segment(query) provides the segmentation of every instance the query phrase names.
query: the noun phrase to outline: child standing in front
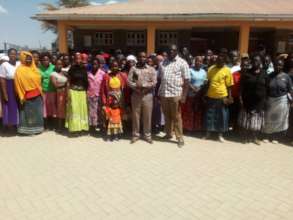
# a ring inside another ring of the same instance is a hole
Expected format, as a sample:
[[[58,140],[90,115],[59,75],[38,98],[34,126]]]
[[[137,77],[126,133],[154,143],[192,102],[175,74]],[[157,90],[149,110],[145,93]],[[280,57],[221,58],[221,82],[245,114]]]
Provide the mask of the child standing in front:
[[[122,119],[121,98],[121,92],[119,92],[119,88],[121,88],[121,84],[119,79],[116,77],[112,77],[114,78],[110,79],[109,85],[112,90],[109,95],[108,103],[110,103],[108,105],[103,107],[103,108],[105,112],[107,123],[107,140],[116,141],[118,141],[120,136],[123,132]]]

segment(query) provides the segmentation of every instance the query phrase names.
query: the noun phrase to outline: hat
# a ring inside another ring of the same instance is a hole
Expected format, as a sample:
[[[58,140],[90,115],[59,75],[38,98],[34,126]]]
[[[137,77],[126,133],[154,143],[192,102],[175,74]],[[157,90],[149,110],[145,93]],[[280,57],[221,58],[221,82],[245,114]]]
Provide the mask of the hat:
[[[102,57],[107,60],[108,58],[109,60],[110,56],[108,53],[105,53],[101,54]]]
[[[118,77],[112,77],[109,82],[109,87],[112,89],[119,89],[121,87],[121,83]]]
[[[1,55],[0,53],[0,60],[3,61],[9,61],[9,57],[6,55],[2,53]]]
[[[82,53],[81,56],[82,62],[87,63],[88,61],[88,55],[84,53]]]
[[[133,62],[137,63],[137,60],[135,56],[134,55],[131,55],[127,56],[126,60],[129,61],[135,61]]]
[[[105,64],[106,63],[105,58],[101,55],[96,55],[96,59],[98,60],[100,64]]]

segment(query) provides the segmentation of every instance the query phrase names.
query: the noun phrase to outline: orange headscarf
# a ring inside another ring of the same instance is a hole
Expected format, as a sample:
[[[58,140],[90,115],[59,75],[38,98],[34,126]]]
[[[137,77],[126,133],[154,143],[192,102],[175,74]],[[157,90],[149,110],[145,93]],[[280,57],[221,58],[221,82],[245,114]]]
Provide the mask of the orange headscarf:
[[[31,91],[38,89],[42,94],[41,79],[41,75],[39,71],[34,62],[33,57],[31,53],[26,51],[21,51],[20,54],[20,60],[21,64],[16,70],[14,82],[16,91],[19,98],[21,102],[25,102],[25,96],[26,92]],[[32,63],[30,66],[26,65],[26,60],[27,56],[28,56],[32,57]]]

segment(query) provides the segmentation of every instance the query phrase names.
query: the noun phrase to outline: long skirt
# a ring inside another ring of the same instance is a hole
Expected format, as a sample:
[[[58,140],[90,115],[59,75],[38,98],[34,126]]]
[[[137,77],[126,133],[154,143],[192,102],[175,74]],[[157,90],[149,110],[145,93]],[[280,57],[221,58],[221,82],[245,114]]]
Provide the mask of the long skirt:
[[[57,96],[56,92],[45,92],[43,96],[44,114],[44,118],[51,117],[56,118],[57,116]]]
[[[238,126],[243,129],[250,131],[260,131],[263,129],[264,125],[264,111],[258,111],[254,110],[250,111],[245,109],[241,109],[239,113],[238,122]]]
[[[289,117],[289,126],[287,134],[287,135],[291,140],[293,137],[293,110],[291,107]]]
[[[0,101],[0,117],[2,120],[2,102]],[[1,93],[0,94],[0,99],[1,101],[2,100]]]
[[[95,126],[95,128],[98,124],[99,120],[99,109],[100,111],[99,106],[100,106],[99,103],[99,97],[95,97],[97,96],[93,97],[88,97],[89,111],[89,125],[91,126]]]
[[[8,126],[13,126],[18,125],[19,121],[19,114],[18,105],[14,88],[14,80],[6,80],[6,89],[8,97],[8,102],[2,101],[2,107],[3,121],[3,125]]]
[[[266,104],[265,121],[263,132],[266,134],[270,134],[282,132],[287,131],[289,126],[289,115],[290,107],[287,95],[275,98],[273,97],[269,97]]]
[[[88,111],[87,98],[86,91],[79,91],[70,89],[68,93],[68,97],[67,108],[65,126],[70,132],[87,131],[89,130]]]
[[[60,119],[65,119],[66,108],[67,94],[66,89],[61,89],[57,91],[57,118]]]
[[[42,98],[43,97],[40,96],[33,98],[26,101],[20,109],[20,120],[18,129],[18,133],[28,135],[38,134],[43,132],[44,128],[43,113],[43,103]]]
[[[194,97],[188,97],[185,103],[181,106],[183,125],[183,129],[187,131],[201,131],[203,127],[203,106],[201,96],[198,95]]]
[[[205,118],[205,127],[207,131],[212,132],[219,132],[223,133],[228,131],[229,115],[229,109],[224,104],[222,99],[217,99],[207,98],[207,108]]]

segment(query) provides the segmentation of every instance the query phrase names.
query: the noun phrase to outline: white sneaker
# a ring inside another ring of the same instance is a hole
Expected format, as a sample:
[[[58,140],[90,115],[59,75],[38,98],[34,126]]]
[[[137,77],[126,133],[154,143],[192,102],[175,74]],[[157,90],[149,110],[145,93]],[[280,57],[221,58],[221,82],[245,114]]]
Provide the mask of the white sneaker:
[[[276,140],[274,140],[273,139],[272,144],[278,144],[280,143]]]
[[[268,139],[264,139],[263,142],[265,143],[269,143],[269,140]]]
[[[226,141],[221,134],[218,138],[221,143],[225,143]]]

